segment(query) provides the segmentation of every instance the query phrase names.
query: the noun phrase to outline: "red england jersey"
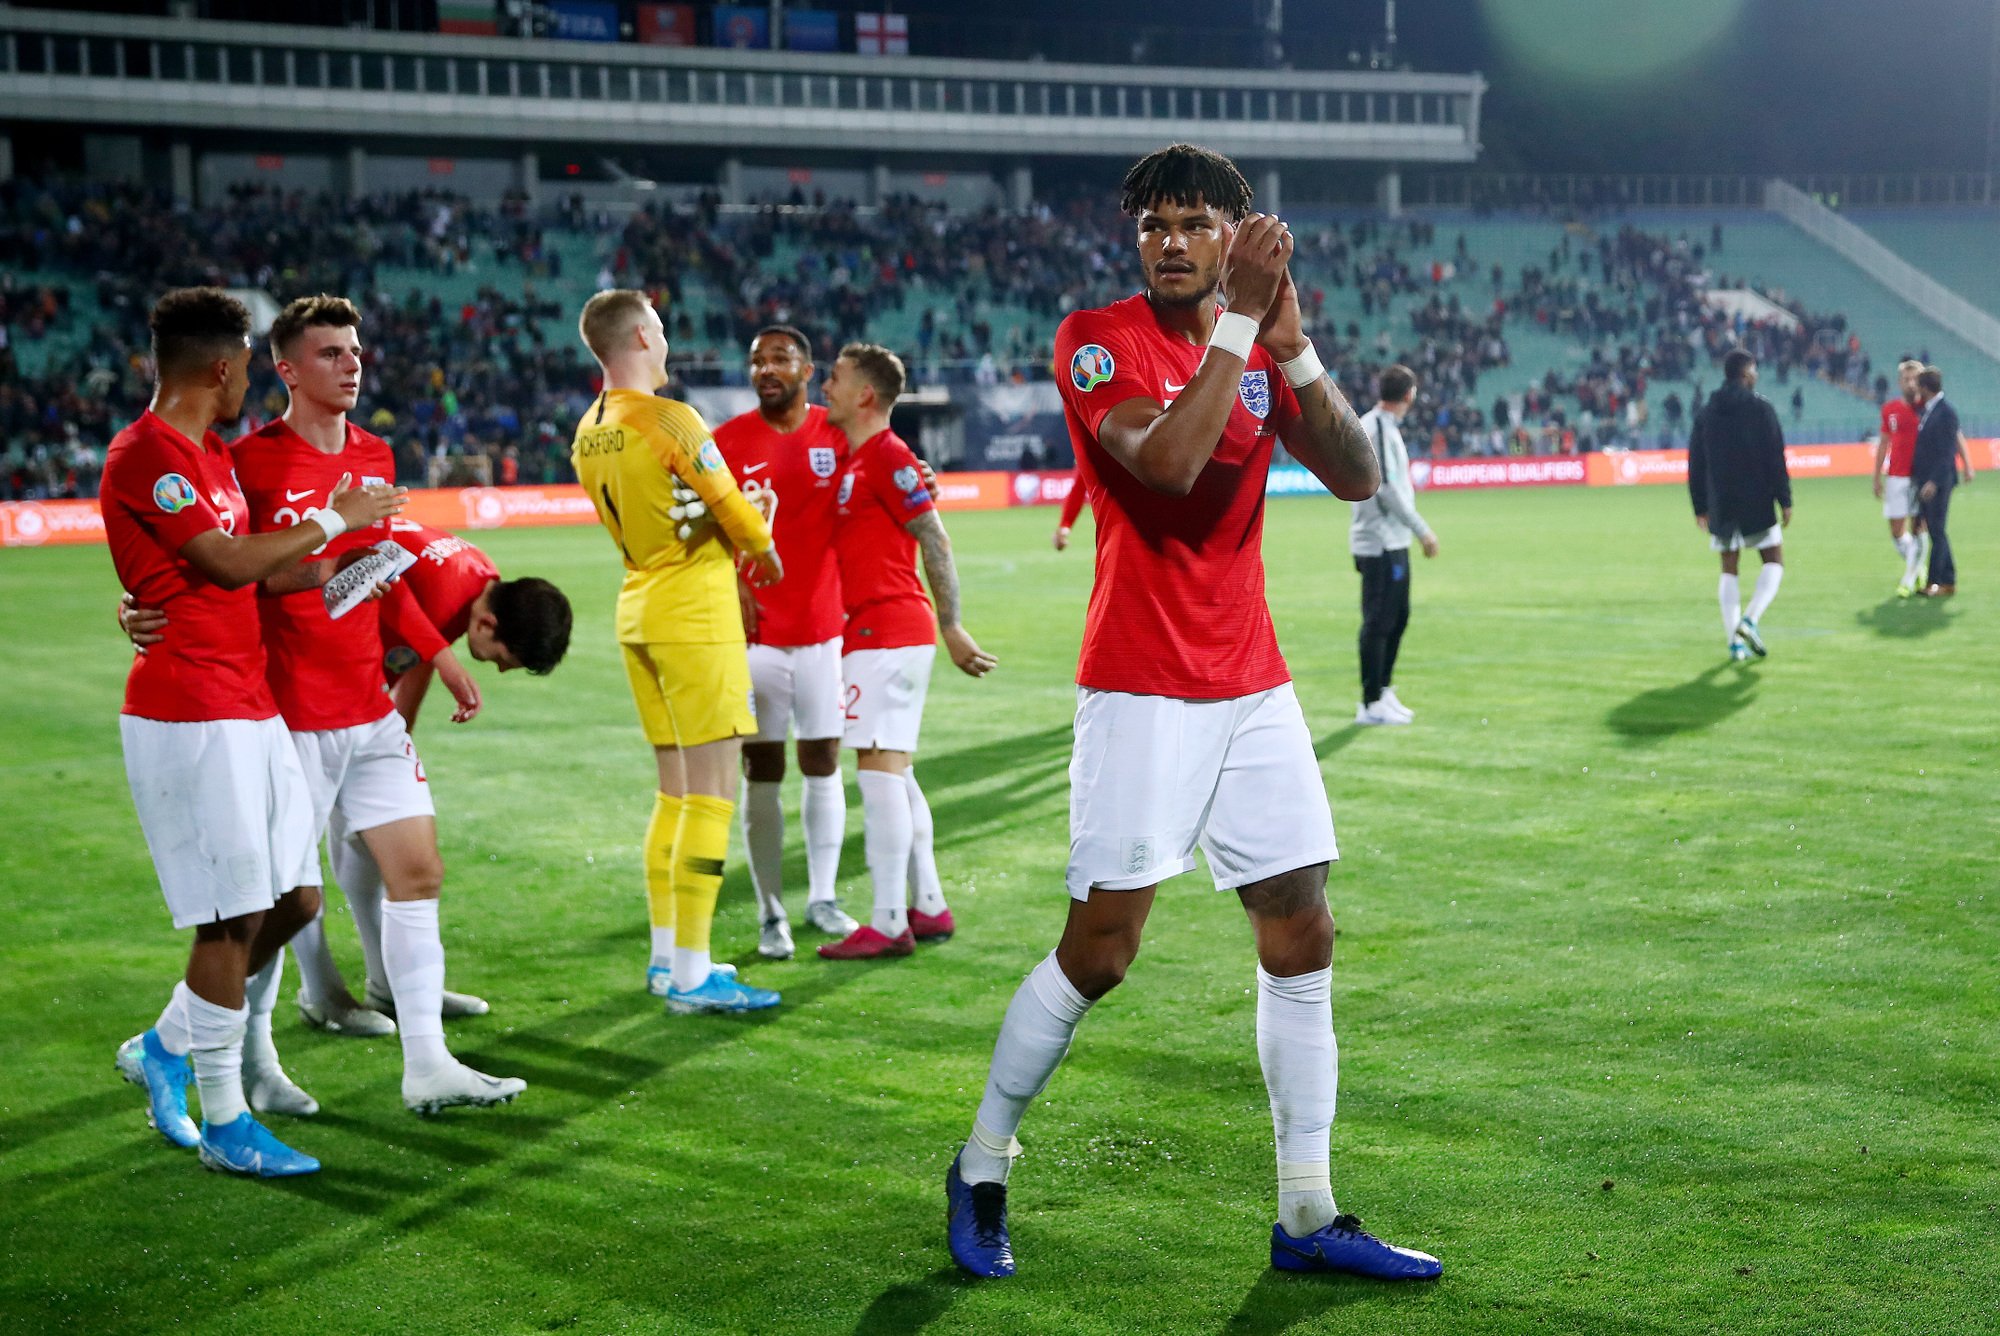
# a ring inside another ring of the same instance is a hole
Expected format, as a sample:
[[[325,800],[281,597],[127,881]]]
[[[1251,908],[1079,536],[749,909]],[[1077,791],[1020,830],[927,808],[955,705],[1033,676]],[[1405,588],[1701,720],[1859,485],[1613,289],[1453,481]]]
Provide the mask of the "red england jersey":
[[[497,568],[482,550],[462,538],[411,521],[391,519],[391,538],[417,558],[417,562],[402,576],[383,605],[382,628],[385,672],[392,677],[421,662],[428,662],[468,631],[473,605],[490,584],[500,578]]]
[[[1097,429],[1112,407],[1139,396],[1170,405],[1200,365],[1205,349],[1161,326],[1143,294],[1106,308],[1071,313],[1058,328],[1055,347],[1059,392],[1096,525],[1096,563],[1077,680],[1092,689],[1196,699],[1233,699],[1288,682],[1265,597],[1261,544],[1266,481],[1276,433],[1299,415],[1298,402],[1267,349],[1253,348],[1231,413],[1215,452],[1185,498],[1151,491],[1097,443]]]
[[[904,527],[912,518],[935,510],[910,448],[893,431],[885,430],[851,452],[839,477],[836,496],[837,514],[834,543],[846,613],[843,652],[934,644],[936,636],[935,613],[917,574],[918,544]]]
[[[374,722],[394,709],[384,687],[380,604],[366,601],[337,621],[329,617],[321,589],[282,595],[259,594],[258,604],[272,692],[290,730],[313,731],[346,728]],[[309,509],[324,506],[342,475],[350,475],[353,487],[394,481],[394,461],[388,443],[350,422],[342,451],[323,454],[280,418],[230,446],[249,509],[253,533],[289,528]],[[336,557],[389,536],[386,521],[345,533],[313,557]]]
[[[149,410],[112,440],[107,452],[98,498],[119,583],[144,606],[166,611],[171,625],[165,640],[133,658],[122,713],[165,722],[271,718],[279,712],[265,679],[265,652],[259,636],[254,589],[224,590],[179,554],[186,542],[215,528],[232,535],[247,533],[249,515],[222,441],[210,432],[199,447]]]
[[[1911,476],[1916,439],[1921,416],[1920,411],[1899,397],[1883,404],[1881,410],[1881,431],[1883,438],[1889,442],[1889,449],[1885,464],[1885,471],[1888,476],[1907,478]]]
[[[777,432],[754,408],[717,426],[713,437],[745,497],[764,511],[786,574],[777,584],[755,589],[759,625],[750,642],[786,647],[816,644],[842,635],[844,617],[838,564],[832,554],[839,473],[848,445],[844,434],[827,421],[824,408],[814,404],[799,427],[790,433]]]

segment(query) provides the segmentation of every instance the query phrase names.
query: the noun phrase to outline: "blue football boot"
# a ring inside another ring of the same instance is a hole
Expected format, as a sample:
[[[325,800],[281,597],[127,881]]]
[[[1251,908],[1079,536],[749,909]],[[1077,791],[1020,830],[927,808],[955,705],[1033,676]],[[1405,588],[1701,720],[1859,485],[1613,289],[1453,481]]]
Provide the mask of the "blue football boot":
[[[671,966],[649,965],[646,974],[646,986],[649,994],[656,997],[665,997],[671,988]]]
[[[284,1145],[246,1111],[231,1122],[220,1126],[204,1121],[198,1151],[201,1162],[210,1170],[264,1178],[295,1176],[318,1172],[321,1166],[318,1160]]]
[[[1755,621],[1746,617],[1739,620],[1737,631],[1737,635],[1757,657],[1767,657],[1768,650]]]
[[[1016,1274],[1007,1221],[1006,1188],[1004,1183],[967,1184],[960,1172],[961,1153],[949,1166],[945,1181],[948,1208],[947,1231],[949,1249],[955,1261],[966,1273],[985,1278],[1004,1278]]]
[[[1288,1234],[1280,1224],[1273,1224],[1271,1258],[1273,1268],[1298,1272],[1343,1272],[1385,1280],[1430,1279],[1441,1275],[1441,1261],[1427,1254],[1389,1244],[1362,1230],[1358,1217],[1343,1213],[1329,1225],[1300,1239]]]
[[[156,1030],[151,1029],[122,1043],[116,1054],[116,1067],[123,1079],[146,1090],[148,1097],[147,1122],[176,1147],[193,1148],[200,1142],[200,1132],[188,1112],[187,1091],[194,1078],[188,1057],[170,1054],[161,1046]]]
[[[780,992],[750,986],[740,981],[734,966],[716,965],[711,967],[709,976],[699,987],[689,990],[670,988],[666,996],[666,1009],[674,1014],[735,1013],[763,1010],[778,1006],[781,1000]]]

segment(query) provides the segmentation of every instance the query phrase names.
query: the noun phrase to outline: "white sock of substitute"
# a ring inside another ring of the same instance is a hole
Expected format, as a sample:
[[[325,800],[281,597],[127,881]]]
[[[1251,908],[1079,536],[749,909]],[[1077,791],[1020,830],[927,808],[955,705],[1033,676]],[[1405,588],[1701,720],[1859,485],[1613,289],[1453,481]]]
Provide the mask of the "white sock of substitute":
[[[439,902],[433,899],[389,902],[383,904],[383,952],[388,980],[396,1005],[398,1031],[401,1037],[406,1070],[429,1071],[452,1060],[444,1042],[441,1014],[445,959],[439,928]]]
[[[865,852],[874,894],[872,926],[886,936],[899,937],[908,927],[906,882],[913,839],[910,803],[902,776],[882,771],[862,770],[857,773],[864,807]]]
[[[285,949],[281,947],[263,969],[248,979],[246,987],[246,1026],[244,1042],[244,1062],[251,1066],[265,1065],[275,1067],[278,1062],[272,1036],[272,1017],[280,995],[285,955]]]
[[[806,776],[803,781],[802,818],[805,834],[809,885],[808,904],[834,900],[841,847],[845,836],[846,801],[843,777],[836,773],[828,776]]]
[[[934,857],[934,825],[930,808],[912,769],[903,774],[911,813],[912,839],[908,878],[916,909],[928,915],[943,914],[948,908]]]
[[[1759,621],[1777,595],[1783,576],[1783,567],[1781,563],[1770,562],[1762,565],[1756,580],[1751,601],[1746,615],[1750,621]]]
[[[187,1056],[192,1046],[192,1024],[188,1001],[194,996],[183,979],[177,983],[166,1006],[153,1027],[162,1047],[169,1053],[178,1056]]]
[[[340,888],[356,927],[366,971],[365,978],[375,983],[378,989],[388,987],[387,969],[382,954],[382,908],[384,889],[378,865],[361,839],[351,838],[330,840],[330,860],[335,880]]]
[[[1077,1025],[1092,1005],[1064,975],[1052,950],[1023,981],[1009,1005],[995,1047],[988,1078],[972,1133],[961,1155],[961,1173],[966,1182],[1006,1182],[1013,1157],[1020,1152],[1014,1136],[1029,1104],[1044,1090],[1067,1051]]]
[[[1337,1047],[1331,1019],[1330,968],[1287,978],[1274,977],[1258,967],[1258,998],[1256,1020],[1257,1047],[1269,1095],[1276,1137],[1279,1184],[1279,1222],[1293,1237],[1302,1237],[1329,1225],[1337,1214],[1330,1185],[1330,1130],[1335,1112],[1337,1088]]]
[[[780,782],[746,780],[743,786],[742,813],[750,874],[762,919],[786,917],[781,894],[784,823]]]
[[[1904,541],[1907,545],[1905,553],[1905,583],[1915,583],[1923,570],[1924,562],[1924,546],[1922,538],[1913,534],[1905,535]]]
[[[231,1123],[248,1110],[241,1079],[244,1034],[248,1009],[218,1006],[188,989],[184,996],[191,1041],[189,1053],[199,1092],[203,1121],[218,1126]]]
[[[1719,591],[1720,610],[1726,634],[1733,638],[1741,615],[1739,579],[1737,575],[1724,573],[1720,576]]]
[[[308,1002],[321,1006],[327,1005],[343,991],[345,984],[331,955],[324,929],[324,906],[322,912],[295,934],[290,943],[298,962],[303,994]]]

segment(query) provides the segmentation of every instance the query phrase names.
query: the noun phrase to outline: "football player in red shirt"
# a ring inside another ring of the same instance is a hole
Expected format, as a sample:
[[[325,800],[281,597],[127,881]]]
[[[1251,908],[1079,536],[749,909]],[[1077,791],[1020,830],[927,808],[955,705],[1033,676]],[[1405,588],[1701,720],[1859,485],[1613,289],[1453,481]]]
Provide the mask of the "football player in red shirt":
[[[427,777],[403,721],[384,687],[381,622],[394,625],[412,609],[408,599],[365,602],[338,620],[330,616],[318,572],[306,569],[266,582],[259,607],[271,683],[313,793],[316,831],[330,828],[337,842],[355,833],[366,843],[386,887],[381,937],[388,996],[370,996],[371,1008],[396,1014],[404,1056],[402,1100],[413,1111],[426,1114],[448,1106],[504,1104],[526,1088],[521,1079],[488,1077],[450,1056],[442,1028],[444,953],[439,930],[438,900],[443,874]],[[280,527],[340,474],[390,478],[395,468],[389,445],[346,418],[359,393],[362,362],[358,311],[342,297],[300,297],[283,310],[269,331],[273,360],[292,397],[286,415],[231,447],[256,529]],[[441,657],[433,662],[460,705],[455,719],[470,720],[481,706],[477,688],[461,666]],[[386,523],[347,536],[327,549],[332,559],[390,536]],[[317,1104],[295,1088],[277,1093],[282,1108],[305,1115]],[[318,981],[313,992],[324,996],[332,981]]]
[[[1904,575],[1897,588],[1898,597],[1908,597],[1920,586],[1924,557],[1921,516],[1910,474],[1920,413],[1913,405],[1916,393],[1916,379],[1924,364],[1912,359],[1898,363],[1900,395],[1882,405],[1873,472],[1873,494],[1883,502],[1883,510],[1894,544],[1905,565]]]
[[[267,682],[252,586],[355,527],[371,526],[400,510],[404,493],[385,484],[352,489],[345,475],[331,485],[325,507],[303,507],[288,524],[251,537],[247,506],[213,423],[238,417],[247,385],[250,318],[245,306],[217,288],[169,292],[150,313],[158,385],[150,409],[111,443],[99,495],[110,549],[122,586],[148,604],[170,611],[181,627],[173,643],[134,657],[120,730],[134,804],[175,925],[196,933],[185,976],[154,1027],[120,1046],[117,1069],[149,1093],[149,1122],[176,1146],[195,1147],[210,1168],[267,1177],[315,1172],[319,1163],[277,1141],[250,1114],[243,1080],[248,978],[273,971],[285,941],[319,911],[320,883],[309,790]],[[201,1091],[203,1124],[197,1129],[187,1113],[186,1092],[191,1080]]]
[[[889,427],[890,410],[906,384],[903,365],[893,353],[874,344],[844,346],[825,385],[828,419],[843,432],[850,446],[836,493],[835,549],[845,612],[842,669],[845,685],[845,744],[855,749],[864,811],[865,849],[874,895],[872,918],[844,939],[818,948],[824,959],[854,959],[910,955],[917,941],[944,941],[955,929],[934,861],[932,815],[912,768],[937,639],[941,636],[953,663],[970,676],[981,677],[996,665],[962,626],[958,582],[949,541],[915,455]],[[935,614],[916,572],[919,549],[936,603]]]
[[[1381,482],[1371,444],[1304,334],[1289,265],[1293,240],[1276,216],[1248,213],[1251,189],[1227,157],[1179,143],[1141,159],[1124,178],[1122,210],[1135,218],[1145,291],[1108,307],[1067,316],[1055,336],[1059,391],[1097,526],[1095,573],[1079,667],[1072,782],[1069,919],[1057,948],[1026,978],[1006,1013],[971,1136],[947,1173],[948,1243],[959,1266],[978,1276],[1013,1275],[1005,1185],[1023,1112],[1052,1076],[1086,1010],[1125,977],[1160,880],[1191,870],[1197,845],[1205,851],[1218,889],[1236,891],[1251,922],[1258,960],[1256,1031],[1277,1137],[1279,1208],[1271,1239],[1272,1265],[1289,1270],[1343,1270],[1392,1279],[1438,1275],[1437,1259],[1382,1243],[1336,1210],[1330,1183],[1330,1128],[1335,1109],[1336,1053],[1329,998],[1333,926],[1324,889],[1337,844],[1318,759],[1277,643],[1265,597],[1261,541],[1267,474],[1276,440],[1342,500],[1368,499]]]
[[[839,760],[843,721],[841,658],[844,615],[833,545],[836,489],[848,439],[806,395],[814,370],[809,341],[800,330],[782,325],[759,330],[749,345],[749,379],[758,396],[758,406],[719,425],[713,437],[744,495],[762,510],[788,569],[785,581],[759,587],[740,584],[758,732],[743,744],[745,842],[761,920],[759,953],[771,959],[791,958],[795,950],[781,886],[784,819],[780,801],[788,730],[796,733],[808,873],[807,922],[821,932],[843,940],[859,925],[838,905],[835,890],[846,812]]]

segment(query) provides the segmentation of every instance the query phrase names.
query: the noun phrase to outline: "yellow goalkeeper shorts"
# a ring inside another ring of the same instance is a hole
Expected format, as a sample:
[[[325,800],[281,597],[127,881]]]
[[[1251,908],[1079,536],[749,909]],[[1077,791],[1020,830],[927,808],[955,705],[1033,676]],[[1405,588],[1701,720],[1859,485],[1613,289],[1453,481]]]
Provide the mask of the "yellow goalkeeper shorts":
[[[737,736],[752,736],[756,731],[753,694],[745,646],[740,643],[709,645],[691,644],[623,643],[623,657],[644,732],[651,745],[689,747]]]

